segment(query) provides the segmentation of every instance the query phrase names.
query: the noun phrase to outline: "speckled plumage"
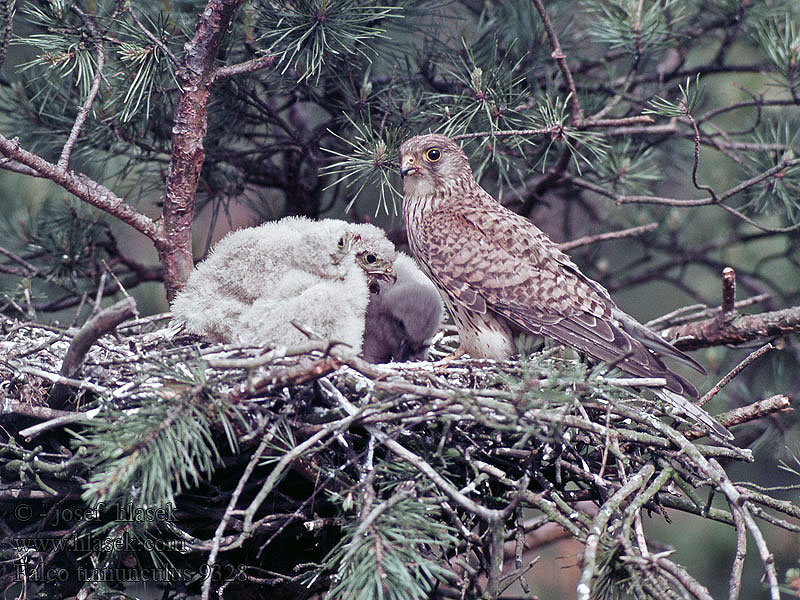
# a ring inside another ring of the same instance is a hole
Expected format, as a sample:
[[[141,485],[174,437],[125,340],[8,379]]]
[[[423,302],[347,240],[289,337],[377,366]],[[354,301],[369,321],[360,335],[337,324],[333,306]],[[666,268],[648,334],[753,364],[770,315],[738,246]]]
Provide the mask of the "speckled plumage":
[[[401,144],[400,155],[404,194],[403,209],[410,249],[424,271],[440,290],[459,330],[459,350],[472,356],[504,360],[516,353],[519,336],[545,336],[584,352],[596,360],[609,362],[635,377],[664,377],[669,392],[697,396],[697,390],[690,382],[667,367],[661,357],[673,358],[702,372],[701,366],[618,308],[603,287],[580,272],[577,266],[539,229],[527,219],[503,207],[475,181],[466,155],[456,143],[442,135],[433,134],[414,137]],[[687,400],[686,412],[706,414]],[[715,422],[708,425],[727,433]]]

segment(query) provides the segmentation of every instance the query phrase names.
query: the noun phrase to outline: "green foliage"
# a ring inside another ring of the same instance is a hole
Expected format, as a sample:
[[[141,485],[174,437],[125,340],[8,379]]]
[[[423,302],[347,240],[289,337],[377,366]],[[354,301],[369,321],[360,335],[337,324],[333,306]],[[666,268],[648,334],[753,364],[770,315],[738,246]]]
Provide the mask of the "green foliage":
[[[96,14],[85,14],[75,3],[65,0],[57,2],[26,3],[20,12],[25,18],[24,34],[14,38],[14,44],[22,49],[29,58],[17,65],[17,75],[11,86],[2,88],[3,112],[8,116],[27,114],[31,121],[24,127],[12,118],[11,123],[26,145],[52,157],[56,155],[72,125],[79,107],[85,100],[97,71],[98,47],[102,46],[104,65],[98,99],[93,105],[75,152],[76,156],[90,158],[91,172],[108,176],[98,165],[98,152],[106,157],[123,155],[140,159],[124,168],[123,177],[141,165],[142,156],[161,151],[158,144],[166,139],[162,124],[150,122],[151,117],[161,122],[170,113],[177,85],[174,78],[175,62],[165,52],[172,46],[176,51],[182,43],[182,35],[175,35],[184,20],[179,13],[164,14],[151,3],[133,3],[123,6],[111,1],[96,3]],[[143,185],[153,185],[150,180],[139,182]]]
[[[758,149],[747,154],[747,172],[752,176],[800,157],[800,123],[794,114],[788,114],[780,119],[769,119],[752,135]],[[800,165],[795,164],[780,170],[779,175],[749,189],[747,195],[748,200],[744,207],[755,214],[767,212],[782,214],[791,222],[798,222],[800,218]]]
[[[35,227],[28,240],[29,247],[38,255],[37,260],[47,281],[59,284],[72,290],[85,289],[87,284],[96,283],[99,277],[97,267],[106,255],[103,247],[107,224],[81,203],[73,200],[61,203],[57,202],[45,203],[36,216]]]
[[[125,41],[121,41],[115,53],[121,67],[117,72],[117,76],[121,81],[113,88],[117,96],[110,99],[106,108],[110,114],[117,114],[121,123],[127,123],[136,117],[147,120],[151,115],[151,103],[163,101],[162,97],[168,90],[177,88],[177,83],[174,79],[175,66],[165,52],[169,45],[170,38],[166,33],[170,30],[169,16],[159,13],[155,21],[151,20],[148,14],[143,16],[147,29],[161,36],[155,43],[128,19],[120,22],[121,33],[125,34]]]
[[[278,55],[283,73],[292,68],[300,81],[318,82],[324,67],[336,62],[363,58],[370,62],[376,54],[373,44],[375,39],[386,38],[385,20],[403,17],[400,7],[361,2],[356,0],[304,0],[282,4],[260,0],[257,4],[257,28],[262,32],[259,39],[264,45],[264,53]]]
[[[29,278],[26,288],[36,300],[56,292],[82,294],[97,284],[104,269],[103,261],[108,259],[108,225],[102,217],[77,200],[49,199],[38,203],[21,204],[16,210],[5,211],[0,219],[0,227],[7,246],[27,254],[23,265]],[[25,291],[19,287],[20,294]]]
[[[619,141],[607,150],[606,160],[597,161],[595,174],[599,181],[608,186],[617,193],[630,194],[642,194],[651,192],[654,184],[662,180],[663,176],[658,164],[656,153],[654,149],[643,144],[637,144],[632,140],[628,138]]]
[[[59,1],[40,4],[25,3],[21,12],[26,15],[31,25],[46,30],[41,33],[34,33],[16,40],[15,44],[29,46],[39,50],[39,54],[29,61],[20,65],[21,71],[33,70],[39,78],[43,76],[71,79],[76,83],[80,96],[85,96],[91,86],[97,67],[92,45],[97,41],[89,38],[80,28],[78,16],[70,12],[67,1]],[[47,86],[51,91],[57,86]]]
[[[642,2],[638,0],[599,0],[595,2],[581,2],[591,17],[587,21],[587,32],[597,41],[615,50],[620,49],[637,59],[664,49],[675,42],[682,23],[686,17],[686,2],[671,0],[664,2]]]
[[[365,189],[377,189],[378,197],[375,212],[376,216],[381,209],[388,213],[390,201],[394,214],[398,213],[396,200],[403,196],[395,185],[396,178],[392,176],[397,169],[396,154],[402,137],[394,130],[375,131],[370,122],[360,123],[353,122],[347,114],[343,116],[352,125],[354,132],[351,137],[344,138],[335,133],[331,132],[344,146],[343,150],[322,148],[327,152],[337,157],[337,162],[331,163],[325,170],[337,178],[328,187],[344,183],[351,190],[352,198],[345,211],[349,211],[355,201]]]
[[[692,114],[700,103],[704,91],[699,86],[701,76],[697,73],[693,83],[691,78],[687,77],[684,84],[679,85],[679,97],[674,100],[667,99],[657,96],[653,99],[649,103],[652,108],[648,108],[643,111],[644,114],[653,114],[671,118],[683,117]]]
[[[421,600],[428,598],[436,581],[446,581],[454,576],[440,558],[457,543],[457,539],[442,519],[441,510],[435,497],[418,495],[413,483],[409,482],[384,499],[365,501],[366,495],[360,494],[349,496],[347,501],[357,513],[347,515],[342,526],[342,539],[324,560],[322,570],[335,572],[333,585],[328,597],[332,599],[361,600]],[[333,497],[337,502],[344,502],[343,497]]]
[[[188,376],[175,372],[175,378],[165,379],[161,392],[146,398],[140,407],[122,411],[107,404],[107,419],[92,421],[84,432],[75,432],[75,444],[88,449],[87,461],[92,467],[92,474],[84,487],[82,497],[90,506],[131,504],[136,508],[159,507],[175,503],[175,496],[208,478],[221,458],[211,431],[211,424],[216,421],[223,425],[231,450],[235,451],[236,441],[226,406],[219,403],[209,392],[204,382],[202,370]]]
[[[795,95],[800,84],[800,27],[790,14],[785,14],[782,23],[777,20],[770,20],[758,24],[753,35],[756,41],[777,71],[783,78],[786,86],[792,95]]]
[[[485,52],[486,44],[475,45],[485,51],[481,60],[462,38],[462,49],[456,64],[445,72],[456,84],[453,92],[429,96],[431,101],[428,110],[431,115],[446,115],[444,133],[448,135],[485,129],[491,132],[489,139],[493,141],[493,132],[504,129],[532,128],[534,125],[519,108],[524,106],[530,98],[526,83],[526,75],[521,60],[510,62],[506,53],[499,48],[497,38],[487,40],[494,48],[494,52]]]

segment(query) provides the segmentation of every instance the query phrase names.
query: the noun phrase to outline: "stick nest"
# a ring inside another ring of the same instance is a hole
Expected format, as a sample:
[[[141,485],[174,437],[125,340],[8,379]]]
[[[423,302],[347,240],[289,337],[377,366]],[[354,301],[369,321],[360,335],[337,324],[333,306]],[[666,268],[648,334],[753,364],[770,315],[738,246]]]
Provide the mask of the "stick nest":
[[[731,482],[722,464],[753,460],[750,451],[704,435],[641,387],[645,381],[620,378],[551,347],[520,361],[498,362],[481,360],[372,365],[351,354],[345,346],[314,340],[299,348],[238,348],[208,345],[170,329],[163,315],[127,321],[96,341],[68,375],[63,363],[77,332],[25,322],[5,321],[2,362],[4,417],[0,495],[6,534],[0,580],[6,586],[65,596],[85,590],[101,595],[149,575],[173,594],[303,598],[377,598],[391,590],[405,598],[497,598],[513,584],[525,593],[536,579],[535,556],[539,539],[572,538],[582,545],[577,598],[607,597],[615,589],[645,598],[711,598],[709,592],[683,567],[647,540],[645,524],[679,511],[727,524],[737,532],[737,549],[731,553],[730,598],[738,596],[749,534],[763,567],[771,599],[779,593],[778,575],[762,530],[765,522],[797,533],[800,508],[749,485]],[[70,390],[62,411],[50,407],[56,388]],[[432,353],[439,358],[452,347],[452,336],[438,339]],[[57,548],[29,543],[31,539],[66,539],[72,544]],[[786,398],[776,397],[755,416],[786,408]],[[64,578],[39,575],[64,572]]]

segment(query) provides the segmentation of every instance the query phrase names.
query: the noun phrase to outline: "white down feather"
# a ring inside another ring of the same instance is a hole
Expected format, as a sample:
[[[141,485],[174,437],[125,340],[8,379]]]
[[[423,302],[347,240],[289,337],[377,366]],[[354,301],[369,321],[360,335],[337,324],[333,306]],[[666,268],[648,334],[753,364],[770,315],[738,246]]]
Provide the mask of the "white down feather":
[[[366,310],[369,297],[367,277],[355,261],[356,246],[348,253],[337,252],[339,240],[347,231],[362,237],[356,244],[391,262],[395,256],[394,247],[380,228],[366,224],[354,224],[330,219],[315,221],[302,217],[288,217],[278,221],[232,232],[218,242],[206,260],[198,264],[172,305],[173,321],[182,325],[185,331],[219,341],[238,345],[291,346],[306,342],[309,338],[292,323],[321,338],[347,343],[356,353],[361,350]]]

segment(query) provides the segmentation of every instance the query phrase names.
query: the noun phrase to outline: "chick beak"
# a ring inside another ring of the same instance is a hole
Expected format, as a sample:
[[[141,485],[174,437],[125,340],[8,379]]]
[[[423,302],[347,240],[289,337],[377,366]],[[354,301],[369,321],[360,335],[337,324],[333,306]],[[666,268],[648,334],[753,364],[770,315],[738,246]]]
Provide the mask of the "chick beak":
[[[419,168],[413,156],[403,156],[401,163],[401,176],[413,175],[418,172]]]
[[[394,269],[392,265],[389,265],[389,266],[385,274],[385,278],[393,284],[396,283],[397,277],[396,271]]]
[[[369,281],[384,281],[392,284],[396,283],[397,277],[396,271],[394,269],[392,264],[387,261],[386,263],[375,269],[367,273]]]

